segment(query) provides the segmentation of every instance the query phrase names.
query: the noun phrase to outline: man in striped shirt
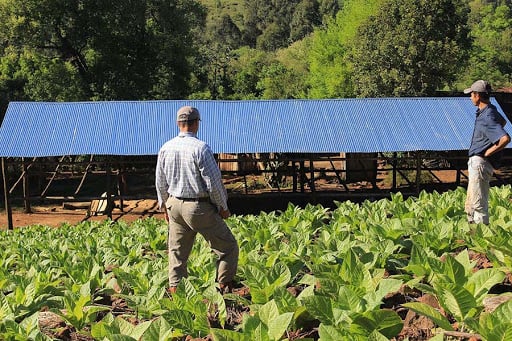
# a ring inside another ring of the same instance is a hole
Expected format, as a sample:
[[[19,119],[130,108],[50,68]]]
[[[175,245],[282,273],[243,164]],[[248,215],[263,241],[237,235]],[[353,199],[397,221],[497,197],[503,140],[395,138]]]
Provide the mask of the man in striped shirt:
[[[234,277],[237,269],[239,250],[237,242],[224,220],[231,215],[227,203],[227,193],[222,181],[221,173],[210,148],[205,142],[198,139],[197,134],[200,123],[200,113],[196,108],[189,106],[184,106],[177,111],[177,123],[180,132],[178,136],[166,142],[159,151],[156,168],[156,187],[159,207],[163,210],[169,226],[168,244],[169,254],[169,293],[175,293],[180,279],[187,276],[187,263],[197,232],[203,236],[219,259],[217,263],[217,280],[222,292],[228,292],[232,290]]]

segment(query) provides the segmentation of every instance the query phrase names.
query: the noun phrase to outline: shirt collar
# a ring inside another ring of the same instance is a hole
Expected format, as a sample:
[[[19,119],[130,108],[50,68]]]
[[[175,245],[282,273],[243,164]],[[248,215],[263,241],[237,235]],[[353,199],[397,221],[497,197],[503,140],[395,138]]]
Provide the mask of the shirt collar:
[[[490,102],[488,105],[481,109],[477,109],[476,114],[477,118],[481,114],[487,110],[491,108],[495,108],[494,107]]]
[[[196,134],[191,132],[180,132],[178,136],[181,137],[196,137]]]

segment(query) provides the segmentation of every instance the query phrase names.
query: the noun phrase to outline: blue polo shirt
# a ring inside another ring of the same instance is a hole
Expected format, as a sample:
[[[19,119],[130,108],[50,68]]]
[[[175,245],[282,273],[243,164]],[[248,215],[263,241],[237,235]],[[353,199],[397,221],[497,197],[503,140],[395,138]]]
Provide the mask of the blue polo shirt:
[[[488,104],[485,108],[477,110],[473,134],[470,147],[468,153],[470,157],[476,155],[483,156],[486,150],[494,144],[499,141],[500,138],[508,133],[504,130],[505,118],[499,113],[494,105]],[[494,161],[498,161],[501,157],[501,152],[492,155],[490,162],[494,165]]]

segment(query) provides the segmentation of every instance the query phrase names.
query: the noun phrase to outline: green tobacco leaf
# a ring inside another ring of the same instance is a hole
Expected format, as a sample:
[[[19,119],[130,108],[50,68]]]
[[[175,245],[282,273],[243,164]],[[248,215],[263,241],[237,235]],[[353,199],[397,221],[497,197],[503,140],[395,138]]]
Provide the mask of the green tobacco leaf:
[[[512,300],[508,300],[497,307],[494,311],[490,312],[485,312],[481,314],[479,321],[470,320],[472,328],[476,329],[481,334],[485,336],[489,334],[494,332],[497,328],[504,324],[508,324],[512,323],[511,319],[512,313]]]
[[[278,316],[269,322],[268,327],[268,333],[271,340],[280,340],[285,333],[289,326],[295,313],[289,312],[290,313],[285,313]]]
[[[366,310],[373,310],[378,308],[381,304],[384,297],[388,294],[393,292],[397,292],[400,288],[403,282],[401,280],[393,279],[384,279],[379,282],[378,288],[375,292],[371,292],[364,296],[367,302]]]
[[[501,271],[497,269],[493,268],[488,268],[486,269],[481,269],[474,273],[469,279],[467,283],[466,288],[470,288],[473,290],[470,290],[475,298],[480,304],[483,299],[488,292],[494,285],[502,282],[506,275]]]
[[[5,295],[1,292],[0,293],[0,320],[4,320],[10,318],[14,319],[14,313]]]
[[[510,323],[504,323],[499,325],[495,328],[489,333],[487,338],[488,340],[505,341],[512,341],[512,322],[508,322]]]
[[[438,297],[441,305],[447,311],[453,315],[459,321],[463,321],[467,317],[471,317],[473,316],[468,316],[471,311],[477,308],[477,304],[475,299],[471,293],[464,288],[452,286],[448,286],[441,291]]]
[[[327,325],[323,323],[319,325],[318,331],[320,338],[321,341],[337,341],[344,340],[346,335],[342,334],[339,329],[331,325]]]
[[[306,297],[304,300],[304,304],[311,315],[319,320],[323,323],[327,325],[336,325],[332,306],[331,301],[328,297],[316,295],[311,297]]]
[[[344,286],[340,288],[338,297],[336,301],[337,305],[342,308],[346,310],[357,312],[362,312],[364,308],[364,305],[361,298],[359,294],[354,291],[351,286]]]
[[[254,339],[249,335],[229,330],[223,329],[218,329],[212,328],[211,330],[213,338],[216,341],[256,341],[258,340]]]
[[[426,304],[419,302],[412,302],[406,303],[401,305],[421,315],[425,316],[429,318],[437,325],[445,330],[453,331],[453,328],[445,316],[442,315],[439,311],[432,307]]]
[[[138,339],[135,339],[129,336],[125,335],[121,335],[117,334],[118,335],[110,335],[108,340],[111,341],[135,341]]]
[[[146,321],[137,325],[134,325],[120,317],[117,317],[114,323],[118,324],[121,334],[129,336],[137,340],[140,339],[140,338],[149,327],[152,322],[153,321]]]
[[[466,272],[466,274],[470,274],[475,266],[475,262],[471,262],[469,255],[468,249],[465,249],[455,256],[455,258],[464,268]]]
[[[171,327],[167,321],[162,317],[157,318],[159,319],[154,320],[144,333],[140,341],[164,340],[170,339],[173,331]]]
[[[512,300],[509,300],[499,305],[492,313],[493,316],[499,321],[507,321],[511,322],[512,316]]]
[[[352,323],[358,325],[362,327],[366,330],[367,334],[377,331],[382,334],[388,338],[391,338],[397,336],[403,328],[403,323],[400,317],[396,312],[389,310],[374,310],[355,317]]]
[[[443,273],[455,284],[458,286],[463,286],[466,282],[466,272],[464,266],[460,263],[453,257],[450,255],[446,255],[445,269]]]
[[[419,277],[430,275],[431,269],[427,260],[429,257],[423,247],[420,246],[414,243],[411,250],[410,256],[410,260],[408,264],[405,268],[406,270],[411,272],[415,275]]]
[[[252,303],[263,304],[269,301],[275,290],[279,287],[283,287],[287,285],[291,279],[291,273],[288,267],[280,262],[274,265],[270,270],[265,268],[254,265],[246,265],[244,268],[244,272],[247,278],[244,283],[250,288]]]
[[[279,316],[279,313],[278,308],[276,302],[272,299],[259,308],[258,312],[258,316],[262,322],[266,324],[268,326],[271,321]]]
[[[366,269],[362,263],[352,249],[345,254],[342,265],[340,275],[343,281],[357,287],[357,286],[361,286],[365,287],[370,285],[371,281],[369,280],[371,277]]]
[[[295,312],[298,306],[297,298],[294,296],[285,288],[279,287],[281,288],[277,288],[274,294],[274,299],[277,305],[280,312]]]
[[[187,311],[179,310],[172,310],[165,314],[164,313],[164,317],[170,324],[175,330],[178,329],[185,334],[194,332],[193,326],[194,326],[193,314]]]
[[[373,331],[368,337],[368,341],[387,341],[390,339],[381,333],[377,331]]]

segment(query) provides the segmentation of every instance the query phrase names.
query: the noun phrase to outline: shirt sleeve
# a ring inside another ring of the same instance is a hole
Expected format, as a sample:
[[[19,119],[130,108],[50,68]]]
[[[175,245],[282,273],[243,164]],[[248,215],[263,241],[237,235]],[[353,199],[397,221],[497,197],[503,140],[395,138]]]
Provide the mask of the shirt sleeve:
[[[222,175],[211,150],[208,145],[205,145],[199,157],[199,168],[204,181],[212,203],[220,209],[228,210],[227,199],[227,193],[222,180]]]
[[[503,136],[508,133],[505,131],[503,122],[506,122],[502,116],[498,113],[494,113],[490,115],[486,121],[485,130],[486,137],[494,144],[500,140]]]
[[[158,203],[158,207],[162,210],[169,196],[168,191],[168,185],[164,170],[165,155],[164,151],[160,150],[157,160],[155,175],[155,184],[157,195]]]

